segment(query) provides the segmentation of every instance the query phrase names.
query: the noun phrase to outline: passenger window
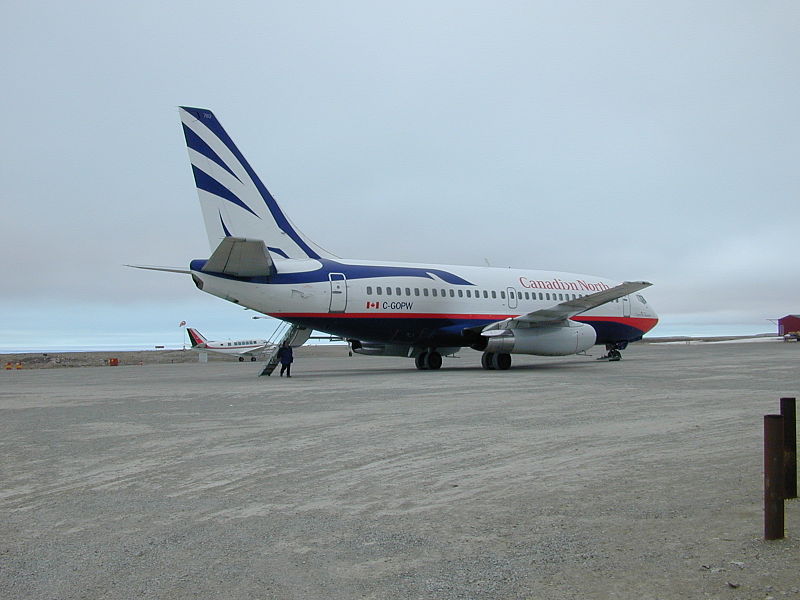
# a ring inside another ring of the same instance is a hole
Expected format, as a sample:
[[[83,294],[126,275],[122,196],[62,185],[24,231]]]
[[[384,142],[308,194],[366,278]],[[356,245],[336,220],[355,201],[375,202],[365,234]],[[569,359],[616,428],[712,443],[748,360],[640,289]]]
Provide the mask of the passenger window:
[[[458,291],[458,297],[461,298],[463,297],[464,293],[464,291],[460,289]]]
[[[372,294],[372,288],[371,286],[367,286],[366,291],[367,294],[370,295]]]
[[[382,287],[378,286],[376,289],[377,296],[382,294]]]
[[[391,296],[392,294],[392,289],[391,287],[387,287],[386,290],[386,295]]]
[[[506,295],[505,297],[505,292],[503,291],[501,291],[500,294],[501,299],[505,299]]]
[[[563,301],[563,294],[558,294],[558,299],[561,301]]]
[[[429,292],[427,288],[423,288],[423,294],[426,298],[429,294]]]
[[[488,291],[484,290],[483,293],[483,297],[488,299]]]
[[[402,294],[401,288],[397,287],[395,291],[397,296],[403,295]]]
[[[548,293],[546,293],[545,296],[546,296],[546,300],[548,300],[549,302],[550,298],[550,294]]]
[[[495,290],[491,291],[491,296],[494,300],[495,299],[497,298],[497,294]]]
[[[432,295],[433,297],[437,297],[437,290],[438,289],[434,288],[432,290]]]
[[[441,290],[441,295],[442,297],[446,297],[447,295],[446,290],[444,289]]]
[[[405,295],[407,296],[411,296],[411,292],[410,288],[405,288]]]
[[[525,300],[529,300],[529,292],[525,291],[527,292],[524,292],[524,294]]]
[[[414,288],[414,294],[415,296],[419,296],[420,295],[420,291],[419,288]]]

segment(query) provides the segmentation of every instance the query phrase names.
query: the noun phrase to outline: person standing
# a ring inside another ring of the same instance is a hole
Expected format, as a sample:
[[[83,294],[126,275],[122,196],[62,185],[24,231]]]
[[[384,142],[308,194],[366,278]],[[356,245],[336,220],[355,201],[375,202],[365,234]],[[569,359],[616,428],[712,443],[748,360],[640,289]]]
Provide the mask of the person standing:
[[[278,351],[278,357],[281,363],[281,367],[280,376],[283,376],[285,371],[287,377],[291,377],[290,370],[291,372],[291,365],[293,361],[293,352],[291,346],[289,346],[288,342],[284,342]]]

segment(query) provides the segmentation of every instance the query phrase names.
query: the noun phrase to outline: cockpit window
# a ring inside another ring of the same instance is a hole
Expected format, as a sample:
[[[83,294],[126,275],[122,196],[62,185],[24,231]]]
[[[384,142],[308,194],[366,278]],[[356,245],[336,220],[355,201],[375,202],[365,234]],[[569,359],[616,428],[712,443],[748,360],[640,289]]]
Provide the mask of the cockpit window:
[[[645,304],[647,303],[645,299],[642,295],[637,294],[636,296],[639,301],[643,304]]]

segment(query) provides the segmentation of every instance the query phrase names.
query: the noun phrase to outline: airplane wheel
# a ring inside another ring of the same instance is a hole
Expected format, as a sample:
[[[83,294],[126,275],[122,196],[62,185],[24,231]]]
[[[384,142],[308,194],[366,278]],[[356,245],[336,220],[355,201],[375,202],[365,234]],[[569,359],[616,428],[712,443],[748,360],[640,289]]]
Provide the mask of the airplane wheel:
[[[508,370],[511,365],[511,355],[507,353],[496,353],[493,357],[492,362],[493,366],[498,370]]]
[[[481,359],[481,365],[483,369],[490,370],[494,370],[493,359],[495,353],[487,352],[483,352]]]
[[[239,356],[241,357],[238,358],[239,362],[244,362],[244,357]]]
[[[430,352],[426,353],[425,364],[426,368],[432,370],[437,370],[441,368],[442,364],[442,355],[435,351]]]
[[[621,358],[621,353],[618,349],[614,349],[610,351],[609,350],[608,356],[610,361],[619,361]]]
[[[255,362],[257,360],[255,356],[251,356],[251,362]]]
[[[415,365],[418,370],[425,370],[428,368],[426,362],[427,364],[427,352],[422,352],[415,357]]]

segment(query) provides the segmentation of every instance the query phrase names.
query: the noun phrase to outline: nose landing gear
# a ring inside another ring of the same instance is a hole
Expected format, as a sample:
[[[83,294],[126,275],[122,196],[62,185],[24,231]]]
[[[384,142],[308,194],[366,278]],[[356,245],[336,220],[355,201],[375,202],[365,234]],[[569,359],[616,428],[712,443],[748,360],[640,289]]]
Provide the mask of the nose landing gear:
[[[620,351],[623,350],[627,347],[628,342],[626,341],[622,342],[607,343],[606,348],[607,354],[600,357],[598,360],[606,360],[610,362],[615,362],[621,360],[622,356]]]

